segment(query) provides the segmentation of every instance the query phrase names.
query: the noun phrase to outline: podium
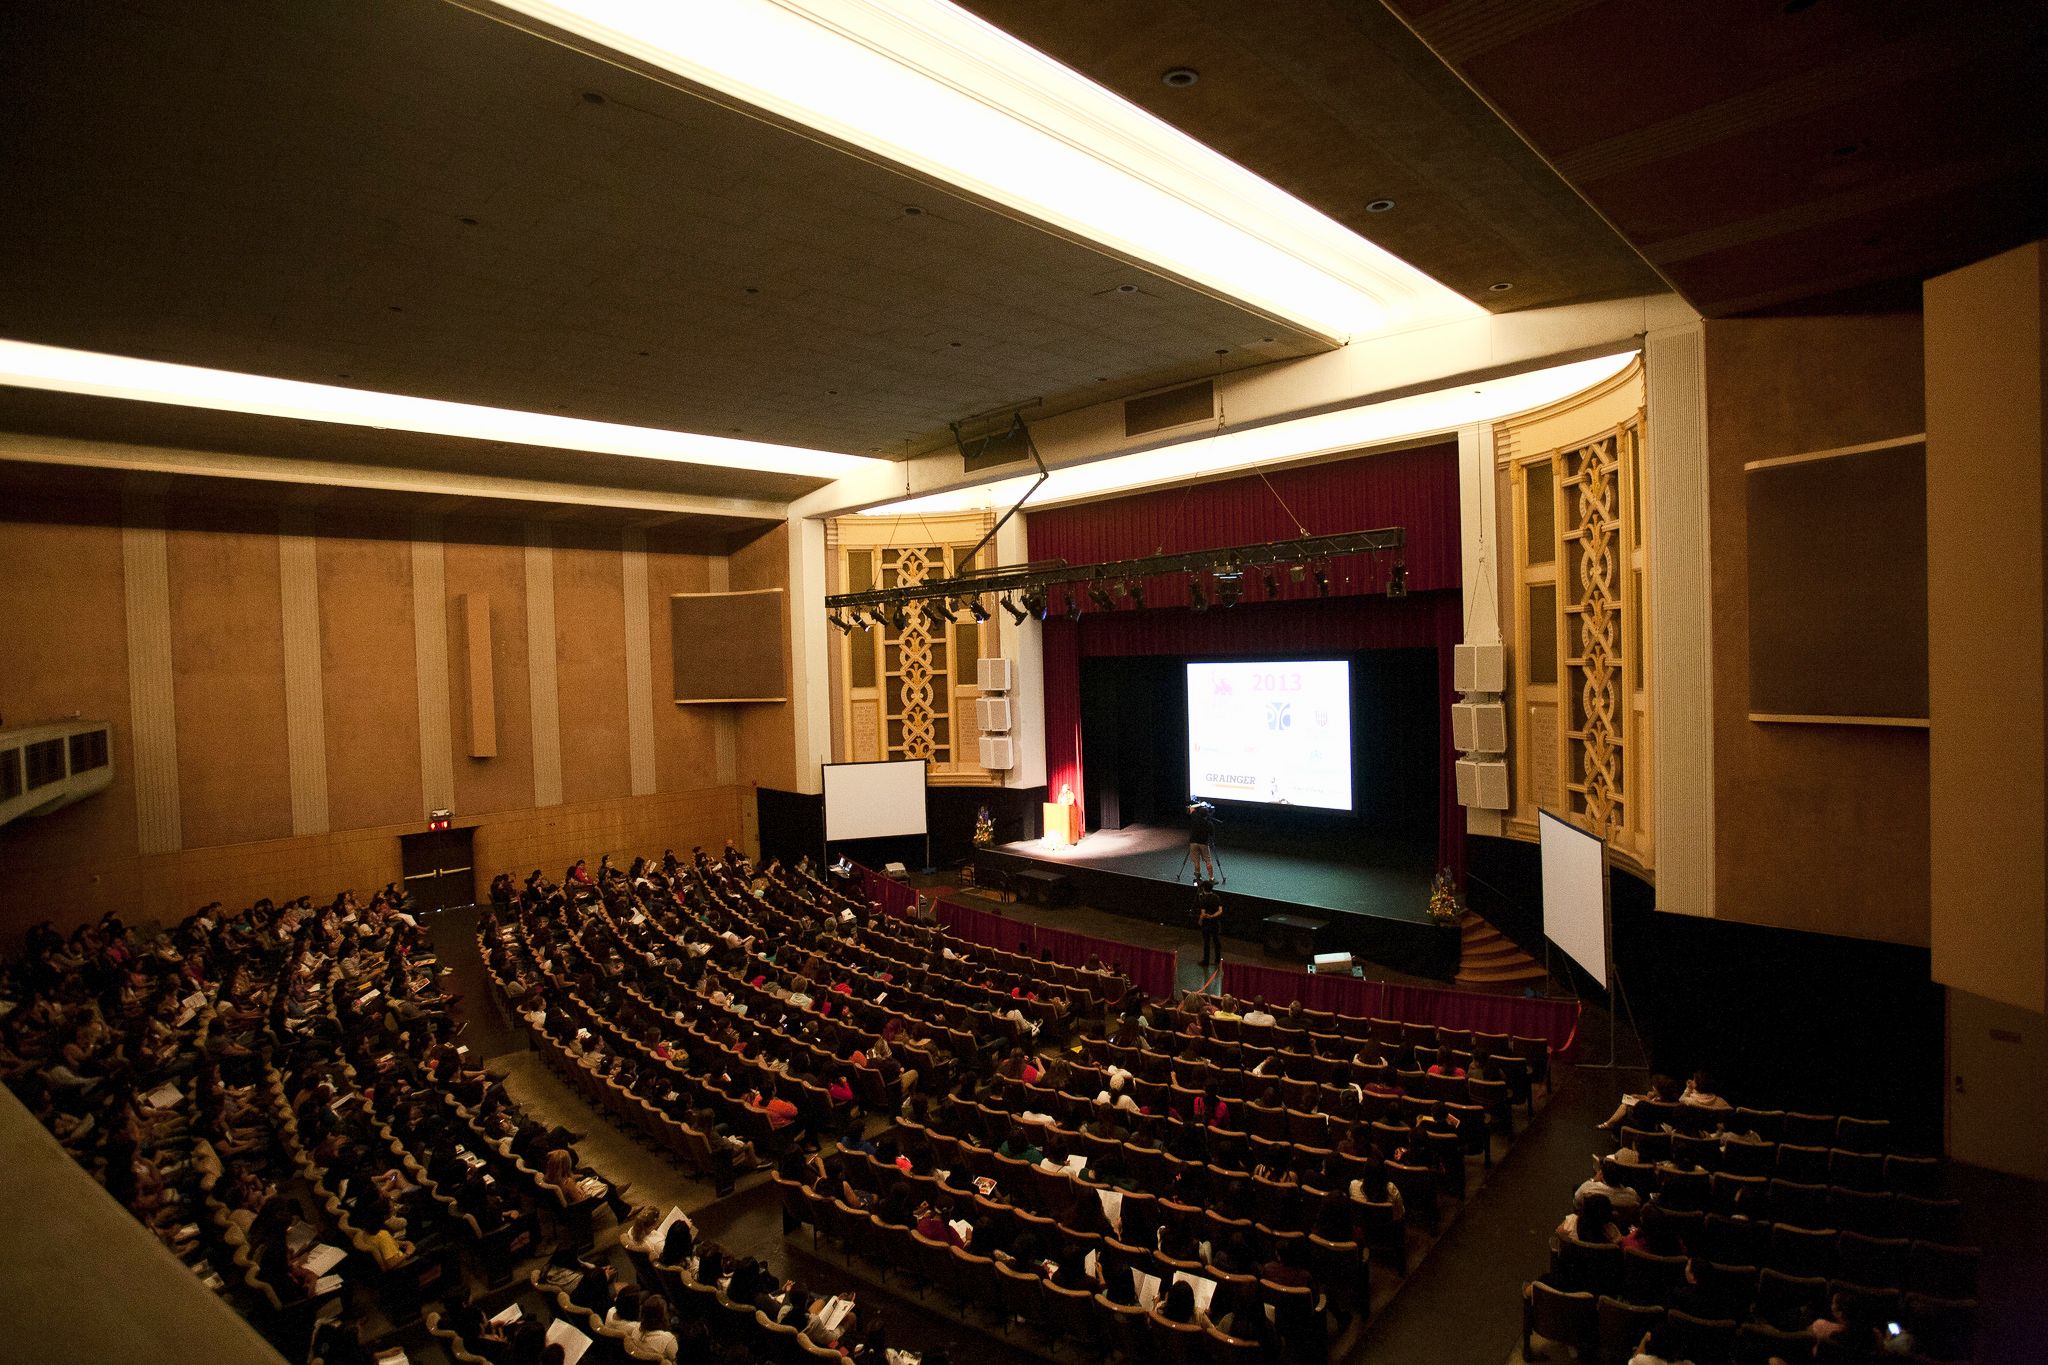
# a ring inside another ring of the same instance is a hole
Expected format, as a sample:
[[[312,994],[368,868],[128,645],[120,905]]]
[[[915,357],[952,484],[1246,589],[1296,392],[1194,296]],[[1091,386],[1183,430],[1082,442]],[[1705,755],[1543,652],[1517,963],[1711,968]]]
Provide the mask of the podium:
[[[1079,805],[1056,802],[1048,802],[1043,804],[1043,822],[1046,840],[1055,846],[1070,846],[1079,842],[1082,832],[1081,812]]]

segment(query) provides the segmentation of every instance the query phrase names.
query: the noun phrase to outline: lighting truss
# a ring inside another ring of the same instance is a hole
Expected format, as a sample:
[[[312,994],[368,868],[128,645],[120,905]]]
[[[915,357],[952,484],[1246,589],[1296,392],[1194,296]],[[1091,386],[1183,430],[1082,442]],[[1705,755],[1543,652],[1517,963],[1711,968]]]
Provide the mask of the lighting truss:
[[[1094,584],[1109,578],[1129,584],[1131,601],[1141,610],[1145,604],[1145,579],[1213,574],[1237,587],[1247,567],[1285,565],[1299,582],[1302,563],[1316,565],[1319,592],[1327,594],[1326,560],[1337,556],[1392,554],[1398,563],[1405,546],[1405,531],[1399,527],[1376,529],[1077,566],[1062,560],[1045,560],[978,570],[909,586],[830,595],[823,602],[828,612],[843,609],[866,613],[873,619],[893,620],[913,603],[944,602],[950,599],[993,597],[1020,623],[1029,616],[1047,617],[1053,586]],[[1067,600],[1077,602],[1084,587],[1071,587]],[[1405,592],[1405,574],[1398,581]],[[1021,598],[1023,610],[1013,604]]]

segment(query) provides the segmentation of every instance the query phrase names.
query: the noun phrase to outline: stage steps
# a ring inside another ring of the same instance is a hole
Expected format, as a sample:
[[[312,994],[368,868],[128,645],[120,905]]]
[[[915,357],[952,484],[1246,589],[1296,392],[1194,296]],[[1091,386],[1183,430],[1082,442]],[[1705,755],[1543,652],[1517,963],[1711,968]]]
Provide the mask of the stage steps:
[[[1546,972],[1542,965],[1524,953],[1477,914],[1467,909],[1459,917],[1461,936],[1460,965],[1454,982],[1459,986],[1516,987],[1544,983]]]

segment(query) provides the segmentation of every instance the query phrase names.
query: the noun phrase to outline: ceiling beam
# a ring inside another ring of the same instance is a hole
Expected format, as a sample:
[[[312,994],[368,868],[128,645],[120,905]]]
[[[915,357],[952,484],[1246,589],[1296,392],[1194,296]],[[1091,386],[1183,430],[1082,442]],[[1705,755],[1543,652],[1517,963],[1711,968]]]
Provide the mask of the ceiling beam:
[[[788,511],[784,503],[759,499],[729,498],[338,462],[320,461],[0,432],[0,462],[108,470],[175,476],[246,480],[307,488],[355,489],[459,500],[488,499],[567,507],[643,512],[659,516],[706,516],[755,521],[781,521]]]

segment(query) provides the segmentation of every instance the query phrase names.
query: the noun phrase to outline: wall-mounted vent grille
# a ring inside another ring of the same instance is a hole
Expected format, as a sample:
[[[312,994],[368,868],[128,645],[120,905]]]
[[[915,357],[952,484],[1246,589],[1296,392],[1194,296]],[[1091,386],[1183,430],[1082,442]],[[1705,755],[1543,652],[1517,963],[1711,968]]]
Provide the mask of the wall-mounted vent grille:
[[[1215,386],[1213,381],[1205,380],[1178,388],[1127,400],[1124,405],[1126,436],[1133,437],[1169,428],[1197,423],[1212,423],[1215,418]]]

